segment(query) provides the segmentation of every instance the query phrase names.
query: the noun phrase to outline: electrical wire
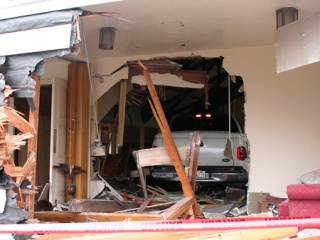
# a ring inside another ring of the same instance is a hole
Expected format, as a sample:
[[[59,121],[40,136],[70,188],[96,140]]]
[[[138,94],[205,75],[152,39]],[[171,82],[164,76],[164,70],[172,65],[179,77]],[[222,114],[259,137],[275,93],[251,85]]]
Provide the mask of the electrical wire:
[[[229,140],[231,147],[231,151],[232,157],[233,155],[233,148],[231,140],[231,88],[230,90],[231,77],[229,73],[228,75],[228,113],[229,117],[228,119],[229,123],[228,121],[229,127]],[[235,166],[234,156],[233,159],[233,169]]]

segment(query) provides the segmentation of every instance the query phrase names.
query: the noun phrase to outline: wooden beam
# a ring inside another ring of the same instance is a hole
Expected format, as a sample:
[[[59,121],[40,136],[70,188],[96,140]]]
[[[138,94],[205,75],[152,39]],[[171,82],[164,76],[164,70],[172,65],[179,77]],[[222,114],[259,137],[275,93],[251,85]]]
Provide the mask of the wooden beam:
[[[154,115],[162,132],[163,137],[166,148],[175,168],[182,185],[182,187],[185,197],[190,197],[195,199],[195,196],[189,181],[185,173],[184,168],[181,162],[176,144],[175,143],[163,110],[159,99],[156,92],[149,73],[147,68],[140,62],[139,63],[143,71],[147,86],[151,96],[152,103],[150,99],[150,104]],[[200,217],[204,217],[200,210],[196,202],[193,205],[193,210],[195,214]]]
[[[163,220],[163,217],[159,214],[139,214],[133,213],[135,214],[129,213],[95,213],[91,212],[81,213],[75,213],[67,211],[54,211],[50,212],[35,212],[34,217],[41,221],[51,221],[63,223],[81,222],[85,222],[87,219],[91,219],[95,220],[99,222],[104,222],[125,221],[129,220],[132,221],[146,221],[159,220]]]

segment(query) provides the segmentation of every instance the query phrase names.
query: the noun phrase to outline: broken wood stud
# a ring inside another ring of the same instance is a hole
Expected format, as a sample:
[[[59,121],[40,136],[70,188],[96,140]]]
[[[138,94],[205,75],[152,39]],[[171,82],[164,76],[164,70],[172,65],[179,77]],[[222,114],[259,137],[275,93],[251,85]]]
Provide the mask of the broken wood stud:
[[[197,204],[196,203],[195,199],[191,198],[184,198],[182,199],[169,208],[164,212],[161,214],[165,220],[176,219],[180,216],[187,212],[189,213],[190,207],[191,206],[195,204]]]

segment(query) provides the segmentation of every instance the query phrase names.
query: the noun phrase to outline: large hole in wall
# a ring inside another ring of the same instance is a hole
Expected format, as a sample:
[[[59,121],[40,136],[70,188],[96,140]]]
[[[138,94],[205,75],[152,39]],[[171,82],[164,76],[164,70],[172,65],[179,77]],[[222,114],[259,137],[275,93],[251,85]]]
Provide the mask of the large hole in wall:
[[[174,76],[174,72],[163,74],[150,74],[155,86],[163,109],[166,115],[168,123],[177,114],[185,113],[212,112],[228,113],[230,111],[239,124],[243,135],[245,132],[245,114],[244,110],[245,96],[243,83],[243,79],[239,76],[230,76],[228,72],[222,67],[223,57],[213,58],[193,57],[195,58],[184,58],[170,59],[170,61],[181,66],[180,70],[189,71],[203,71],[207,72],[208,78],[208,85],[206,91],[203,84],[186,82],[181,76]],[[123,146],[119,149],[110,147],[109,164],[102,171],[102,175],[107,176],[128,174],[131,170],[135,169],[135,163],[131,153],[135,150],[152,147],[154,137],[160,130],[154,118],[148,102],[149,94],[142,75],[137,74],[131,78],[130,85],[126,98],[125,121]],[[119,111],[118,100],[120,85],[117,84],[99,99],[98,106],[100,112],[106,105],[107,98],[109,103],[113,101],[112,106],[101,118],[100,124],[108,127],[111,133],[115,125],[115,120]],[[247,182],[233,182],[229,183],[212,183],[212,193],[215,194],[226,187],[238,187],[246,189]],[[208,191],[208,185],[202,187],[200,183],[199,187]],[[155,183],[165,187],[169,184]],[[165,85],[161,85],[161,82],[165,82]]]

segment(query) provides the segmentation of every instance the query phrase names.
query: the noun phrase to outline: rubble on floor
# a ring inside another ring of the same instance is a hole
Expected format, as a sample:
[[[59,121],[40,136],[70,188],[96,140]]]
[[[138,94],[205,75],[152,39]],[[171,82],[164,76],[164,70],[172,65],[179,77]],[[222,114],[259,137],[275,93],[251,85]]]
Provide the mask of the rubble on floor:
[[[168,154],[178,174],[182,187],[181,192],[169,192],[156,185],[150,186],[146,184],[143,171],[139,172],[140,187],[127,189],[133,181],[129,178],[124,187],[111,183],[111,179],[107,179],[97,175],[104,185],[104,189],[91,199],[77,199],[71,198],[68,203],[35,202],[35,205],[20,201],[22,208],[41,209],[42,211],[33,212],[32,217],[26,221],[15,220],[15,224],[0,225],[0,232],[6,235],[7,239],[15,239],[21,235],[29,239],[31,235],[22,234],[40,234],[31,237],[37,239],[59,239],[63,238],[82,239],[148,239],[152,238],[179,239],[277,239],[285,238],[299,239],[299,226],[311,219],[300,219],[278,218],[271,212],[262,213],[254,216],[247,213],[246,204],[246,193],[245,189],[231,187],[223,190],[222,192],[195,188],[195,174],[189,179],[184,170],[177,151],[171,150]],[[31,153],[25,167],[18,169],[18,175],[13,169],[11,173],[15,173],[15,182],[20,184],[27,177],[35,163]],[[153,110],[161,124],[166,140],[170,142],[170,129],[167,129],[161,107],[155,101]],[[152,83],[146,67],[142,66],[149,90],[154,100],[157,94],[152,92]],[[11,124],[13,118],[18,120],[14,111],[3,108],[11,117]],[[141,163],[137,170],[142,170],[142,166],[148,166],[148,162]],[[2,186],[10,182],[10,179],[1,182]],[[9,209],[7,200],[2,206],[7,205],[2,209]],[[30,189],[26,192],[34,194],[35,189]],[[18,187],[19,196],[24,192]],[[34,131],[34,128],[25,128],[29,130]],[[23,126],[30,127],[25,122]],[[20,214],[11,214],[16,217]],[[197,169],[196,163],[193,169]],[[9,191],[5,188],[5,194]],[[11,234],[17,234],[14,238]],[[170,146],[175,144],[164,144]],[[13,165],[12,161],[8,162]]]

